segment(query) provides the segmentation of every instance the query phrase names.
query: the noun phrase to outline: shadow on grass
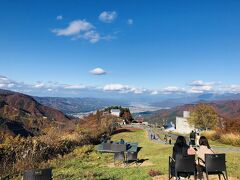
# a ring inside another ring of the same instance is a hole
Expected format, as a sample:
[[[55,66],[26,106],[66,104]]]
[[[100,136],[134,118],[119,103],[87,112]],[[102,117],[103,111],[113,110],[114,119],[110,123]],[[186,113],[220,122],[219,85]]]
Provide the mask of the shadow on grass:
[[[137,147],[137,153],[139,153],[139,151],[143,148],[141,147]]]
[[[150,160],[148,159],[139,159],[137,162],[141,164],[144,162]]]

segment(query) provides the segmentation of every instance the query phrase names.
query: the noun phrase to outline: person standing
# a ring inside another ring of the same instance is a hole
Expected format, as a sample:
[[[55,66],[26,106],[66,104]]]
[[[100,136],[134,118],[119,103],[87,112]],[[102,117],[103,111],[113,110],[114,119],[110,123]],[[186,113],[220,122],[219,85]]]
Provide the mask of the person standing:
[[[168,139],[166,133],[164,137],[165,144],[167,144]]]
[[[196,145],[199,147],[200,134],[199,132],[197,133],[196,134]]]
[[[196,134],[192,129],[192,132],[190,134],[190,143],[193,147],[195,144]]]
[[[169,136],[168,141],[171,146],[172,140],[172,139],[170,135]]]

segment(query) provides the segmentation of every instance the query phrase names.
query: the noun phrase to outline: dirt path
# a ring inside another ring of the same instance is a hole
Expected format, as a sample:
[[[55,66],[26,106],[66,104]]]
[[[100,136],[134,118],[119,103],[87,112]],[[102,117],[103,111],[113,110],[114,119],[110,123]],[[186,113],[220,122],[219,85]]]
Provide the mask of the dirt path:
[[[159,138],[157,134],[153,131],[153,128],[145,126],[139,125],[126,125],[126,127],[133,127],[143,129],[147,131],[148,132],[148,136],[149,140],[156,142],[156,143],[165,144],[165,142]],[[214,145],[212,146],[213,150],[214,150],[219,153],[225,153],[229,152],[234,153],[240,153],[240,148],[238,147],[234,147],[214,146]],[[179,135],[168,133],[168,135],[170,135],[172,139],[172,140],[176,140],[178,136]],[[152,139],[150,134],[155,135],[156,139]],[[189,141],[189,137],[185,136],[185,137],[187,141],[188,143]]]

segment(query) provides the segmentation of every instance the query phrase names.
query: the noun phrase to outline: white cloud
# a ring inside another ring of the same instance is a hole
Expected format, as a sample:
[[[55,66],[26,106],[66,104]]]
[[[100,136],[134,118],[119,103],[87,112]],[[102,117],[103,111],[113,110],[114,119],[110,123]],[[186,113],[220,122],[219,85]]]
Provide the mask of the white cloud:
[[[67,85],[63,88],[66,89],[76,89],[74,90],[79,89],[84,89],[87,87],[84,85]]]
[[[92,24],[84,20],[76,20],[71,22],[70,22],[68,26],[66,28],[58,29],[53,29],[52,32],[56,34],[58,36],[71,36],[81,34],[79,33],[84,32],[92,29],[95,27]]]
[[[240,85],[234,84],[230,85],[222,85],[219,87],[219,91],[221,92],[236,93],[240,93]]]
[[[101,86],[92,86],[81,84],[61,84],[57,82],[51,81],[47,82],[43,82],[39,81],[35,83],[31,83],[27,84],[23,82],[14,81],[5,76],[0,76],[0,88],[5,89],[13,90],[25,93],[30,93],[37,95],[45,92],[47,95],[47,92],[52,93],[57,93],[55,92],[62,93],[68,95],[78,95],[85,91],[90,92],[95,92],[101,93],[105,92],[128,93],[138,94],[153,95],[169,94],[184,93],[203,93],[207,92],[220,93],[240,93],[240,84],[235,84],[225,85],[221,83],[211,82],[205,82],[201,80],[194,81],[190,83],[185,88],[174,86],[170,86],[160,89],[147,89],[139,87],[136,87],[129,85],[117,83],[108,84]],[[89,72],[96,75],[106,74],[106,71],[103,69],[98,67]]]
[[[141,88],[131,87],[127,85],[120,84],[116,83],[118,84],[108,84],[103,87],[104,92],[105,91],[108,91],[124,93],[128,93],[132,92],[130,93],[140,94],[148,90]]]
[[[0,74],[0,88],[14,88],[12,87],[16,86],[16,82],[11,80],[5,76],[1,76]]]
[[[202,80],[195,80],[193,81],[189,84],[190,88],[188,91],[191,93],[201,93],[210,91],[214,90],[214,85],[218,84],[214,82],[205,82]]]
[[[36,88],[41,88],[45,87],[45,84],[41,82],[36,84],[33,86]]]
[[[86,40],[93,44],[96,43],[101,40],[109,40],[114,39],[116,38],[110,35],[102,36],[101,36],[99,32],[96,30],[95,26],[85,20],[75,20],[71,22],[70,22],[68,26],[64,28],[57,28],[52,30],[52,32],[58,36],[66,36],[71,37],[72,40],[77,40],[81,39]]]
[[[127,22],[128,25],[132,25],[133,23],[133,19],[128,19]]]
[[[149,93],[152,95],[156,95],[160,93],[156,90],[154,90]]]
[[[107,73],[104,69],[97,67],[99,68],[96,68],[90,71],[91,74],[96,75],[105,75]]]
[[[55,18],[58,20],[62,20],[63,18],[63,16],[61,15],[59,15]]]
[[[125,85],[119,84],[108,84],[104,86],[103,89],[105,91],[124,91],[129,89],[129,87]]]
[[[83,38],[90,41],[91,43],[95,43],[99,41],[101,38],[98,32],[92,30],[90,31],[86,31],[88,32],[84,33]]]
[[[162,92],[165,93],[183,93],[185,90],[182,88],[174,86],[170,86],[163,88]]]
[[[105,23],[110,23],[114,21],[117,17],[117,15],[116,11],[103,11],[99,16],[99,20]]]

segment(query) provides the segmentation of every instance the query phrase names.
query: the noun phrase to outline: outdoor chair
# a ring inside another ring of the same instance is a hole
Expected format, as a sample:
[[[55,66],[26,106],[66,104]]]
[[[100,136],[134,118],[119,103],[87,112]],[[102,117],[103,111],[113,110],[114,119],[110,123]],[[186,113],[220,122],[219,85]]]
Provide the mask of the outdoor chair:
[[[227,180],[228,180],[227,172],[226,167],[225,154],[205,154],[205,161],[204,161],[199,158],[198,161],[202,161],[205,165],[205,169],[204,167],[203,170],[206,174],[207,180],[209,179],[209,175],[218,175],[219,179],[221,179],[221,175],[223,175],[224,179]]]
[[[46,168],[48,169],[36,169],[28,170],[24,171],[23,178],[23,180],[52,180],[52,169],[50,168]]]
[[[121,164],[122,162],[125,163],[125,153],[123,152],[115,152],[114,155],[114,165],[117,165],[116,161],[117,162],[118,161],[119,163],[119,160]]]
[[[128,151],[127,154],[126,159],[126,163],[129,164],[132,162],[136,163],[137,165],[138,159],[137,155],[138,157],[138,152],[136,152]]]
[[[173,173],[177,180],[178,179],[180,178],[181,174],[186,174],[188,178],[192,175],[194,175],[194,179],[196,179],[196,170],[195,159],[195,155],[176,155],[176,159],[174,159],[171,157],[169,157],[169,180],[173,177],[172,176]],[[172,171],[171,165],[174,165],[175,169],[174,167],[175,171],[174,172],[170,172]]]

